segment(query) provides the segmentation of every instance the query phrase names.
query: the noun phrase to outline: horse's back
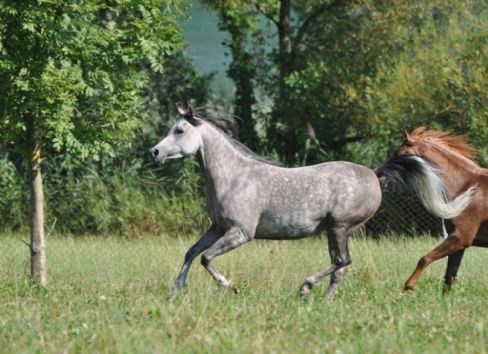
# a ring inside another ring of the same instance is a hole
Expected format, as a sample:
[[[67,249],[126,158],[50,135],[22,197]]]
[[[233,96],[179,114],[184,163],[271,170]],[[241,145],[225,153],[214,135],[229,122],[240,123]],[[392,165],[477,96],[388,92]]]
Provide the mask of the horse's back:
[[[359,224],[373,216],[381,204],[382,194],[379,181],[374,171],[367,167],[349,162],[342,161],[328,162],[315,166],[324,171],[323,175],[330,183],[327,192],[331,194],[334,198],[331,206],[331,216],[340,221],[344,220],[350,222],[356,220]]]
[[[381,202],[381,191],[378,180],[374,172],[366,167],[348,162],[328,162],[321,164],[305,167],[287,169],[283,168],[273,169],[262,193],[267,196],[268,201],[262,213],[257,232],[257,237],[273,238],[273,237],[286,234],[295,237],[302,237],[316,233],[325,227],[326,219],[349,224],[355,226],[363,223],[375,213]]]

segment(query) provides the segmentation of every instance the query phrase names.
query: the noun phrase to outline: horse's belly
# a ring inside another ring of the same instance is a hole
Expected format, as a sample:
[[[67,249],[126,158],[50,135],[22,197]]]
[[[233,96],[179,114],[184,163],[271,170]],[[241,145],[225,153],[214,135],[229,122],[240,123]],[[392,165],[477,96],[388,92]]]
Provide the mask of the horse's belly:
[[[268,239],[286,239],[301,238],[316,234],[321,231],[321,221],[306,220],[303,218],[296,218],[292,216],[286,217],[280,217],[266,216],[266,215],[261,218],[255,233],[255,238]]]

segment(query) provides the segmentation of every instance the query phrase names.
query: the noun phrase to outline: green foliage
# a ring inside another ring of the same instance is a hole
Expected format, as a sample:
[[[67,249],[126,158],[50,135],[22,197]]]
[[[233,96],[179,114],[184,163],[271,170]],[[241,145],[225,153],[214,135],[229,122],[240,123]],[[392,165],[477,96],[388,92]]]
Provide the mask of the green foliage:
[[[366,89],[369,94],[366,101],[369,116],[372,121],[387,127],[389,131],[399,130],[404,127],[411,130],[419,125],[426,125],[438,129],[449,129],[457,133],[467,133],[472,144],[480,149],[481,164],[488,165],[488,151],[485,143],[488,138],[488,113],[485,103],[488,99],[488,86],[486,78],[488,74],[488,6],[476,6],[474,2],[458,11],[442,11],[438,9],[427,14],[415,37],[405,44],[405,48],[393,61],[391,65],[380,64],[375,78],[369,82]]]
[[[234,113],[240,120],[241,131],[240,138],[245,144],[252,148],[258,148],[260,144],[257,135],[253,113],[253,106],[256,102],[254,86],[257,79],[256,63],[255,59],[260,57],[255,52],[255,48],[261,48],[262,36],[260,33],[260,19],[256,14],[255,7],[244,1],[205,0],[204,2],[210,8],[219,12],[219,29],[229,32],[230,38],[223,43],[228,49],[232,59],[227,70],[227,76],[235,82],[234,105]]]
[[[143,4],[138,1],[117,1],[106,3],[95,1],[52,1],[2,2],[0,8],[0,75],[3,79],[0,83],[0,142],[23,144],[28,119],[33,119],[37,144],[59,151],[68,151],[79,154],[83,158],[90,156],[95,159],[100,152],[113,153],[113,146],[117,141],[127,144],[144,113],[141,109],[143,105],[142,89],[148,78],[139,68],[140,63],[148,62],[153,71],[163,71],[163,57],[181,46],[182,40],[176,21],[181,1],[148,1]]]
[[[169,101],[177,98],[182,101],[191,96],[202,102],[206,96],[204,89],[207,78],[197,75],[187,59],[180,58],[183,41],[177,21],[183,19],[184,0],[172,1],[62,1],[0,1],[0,55],[0,135],[2,179],[0,186],[2,192],[0,225],[12,227],[26,225],[28,193],[24,179],[27,175],[21,159],[44,160],[48,227],[75,233],[90,231],[98,233],[111,231],[119,233],[173,231],[203,223],[201,209],[195,212],[199,197],[180,196],[176,187],[175,195],[165,194],[155,178],[150,186],[141,186],[140,181],[145,178],[143,162],[150,146],[159,140],[169,114]],[[166,212],[173,208],[188,213],[192,218],[171,220],[171,215]],[[15,169],[11,162],[14,158],[19,160]]]
[[[291,51],[288,58],[284,92],[286,110],[279,108],[280,74],[277,69],[283,59],[277,51],[277,36],[271,37],[275,45],[270,46],[269,41],[251,41],[258,37],[265,38],[269,32],[267,26],[249,27],[246,21],[261,13],[279,31],[278,15],[286,0],[246,4],[233,1],[212,1],[223,16],[229,12],[247,33],[247,44],[256,58],[243,64],[256,71],[255,90],[264,93],[273,103],[273,111],[255,124],[265,129],[264,141],[273,143],[269,150],[277,149],[282,158],[299,164],[336,159],[348,159],[371,165],[379,164],[391,148],[400,142],[402,129],[427,124],[433,128],[446,129],[468,134],[473,144],[481,150],[481,161],[486,164],[487,112],[484,104],[488,90],[485,79],[488,62],[486,51],[487,7],[485,1],[397,1],[389,3],[373,0],[349,2],[335,1],[293,1],[291,29],[290,33]],[[297,156],[283,156],[291,151],[279,144],[281,140],[297,145]],[[290,142],[289,133],[295,136]]]
[[[116,164],[112,161],[105,161],[84,163],[67,157],[60,157],[45,163],[45,175],[46,223],[48,232],[78,234],[88,233],[99,234],[138,235],[167,233],[177,235],[196,230],[203,230],[209,223],[205,208],[202,187],[201,175],[195,160],[189,159],[173,165],[157,166],[153,163],[145,163],[141,158]],[[0,161],[0,228],[5,229],[24,229],[28,223],[28,209],[29,191],[26,180],[20,177],[13,163],[3,157]]]
[[[220,28],[228,31],[230,40],[226,45],[233,59],[227,74],[237,83],[233,103],[219,102],[208,89],[212,75],[200,75],[182,50],[183,40],[176,22],[184,18],[185,1],[99,1],[0,1],[0,144],[3,148],[0,163],[0,227],[15,228],[26,226],[28,195],[26,167],[19,156],[26,156],[27,122],[33,119],[36,138],[41,144],[45,170],[48,229],[79,234],[85,232],[127,234],[173,232],[204,228],[208,221],[203,206],[201,174],[193,159],[168,163],[161,168],[153,164],[147,150],[160,140],[176,117],[174,103],[191,100],[195,106],[210,105],[242,117],[240,137],[255,149],[287,163],[298,165],[337,159],[349,160],[376,167],[401,140],[401,131],[423,125],[467,134],[470,142],[478,148],[481,165],[488,166],[488,121],[487,50],[488,9],[485,1],[385,1],[367,0],[349,2],[312,0],[292,2],[290,71],[284,78],[287,102],[283,116],[277,117],[279,88],[279,59],[276,23],[283,0],[251,2],[236,0],[204,1],[220,13]],[[297,144],[298,153],[290,157],[280,141],[291,129],[289,140]]]

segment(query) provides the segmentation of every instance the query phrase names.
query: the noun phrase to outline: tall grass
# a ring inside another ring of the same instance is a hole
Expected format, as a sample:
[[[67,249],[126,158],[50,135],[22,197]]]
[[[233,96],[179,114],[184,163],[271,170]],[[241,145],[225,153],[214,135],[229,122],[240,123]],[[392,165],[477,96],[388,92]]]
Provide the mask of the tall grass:
[[[26,208],[29,203],[28,194],[28,185],[26,179],[18,175],[15,165],[0,153],[0,226],[2,229],[9,228],[19,228],[24,222],[27,217],[26,212]]]
[[[132,235],[165,233],[184,234],[205,228],[208,224],[208,218],[205,211],[201,174],[195,160],[191,159],[161,166],[138,159],[106,163],[94,162],[83,163],[66,157],[46,161],[43,166],[45,199],[46,225],[47,232],[78,234],[86,233]],[[21,166],[15,166],[13,162],[0,156],[0,228],[18,230],[29,224],[29,187]]]
[[[488,253],[481,249],[470,249],[466,253],[458,282],[449,296],[443,297],[440,292],[445,260],[437,262],[427,269],[414,293],[408,296],[400,296],[401,286],[421,256],[439,241],[432,238],[415,238],[387,237],[376,241],[356,236],[351,240],[352,266],[335,300],[325,301],[323,295],[328,280],[314,288],[308,298],[300,299],[297,295],[299,286],[306,276],[318,271],[328,263],[326,239],[314,238],[297,241],[255,241],[215,260],[215,265],[241,288],[239,296],[218,286],[196,261],[189,274],[187,286],[179,297],[171,299],[170,290],[186,251],[195,239],[191,237],[174,238],[162,235],[132,239],[116,237],[52,237],[48,239],[49,285],[47,289],[37,289],[28,282],[28,253],[18,234],[0,237],[0,347],[3,352],[21,353],[25,352],[174,353],[266,353],[383,352],[392,353],[445,352],[485,353],[488,321],[486,313],[488,275],[482,268],[488,260]]]

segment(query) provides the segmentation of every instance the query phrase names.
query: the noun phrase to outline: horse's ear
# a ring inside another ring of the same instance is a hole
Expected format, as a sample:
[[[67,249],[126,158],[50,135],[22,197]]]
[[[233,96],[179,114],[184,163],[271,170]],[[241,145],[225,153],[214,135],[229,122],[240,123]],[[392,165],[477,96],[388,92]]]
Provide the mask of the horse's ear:
[[[195,117],[193,106],[191,104],[187,104],[187,109],[184,115],[183,114],[183,118],[191,124],[195,126],[198,125],[198,118]]]
[[[192,105],[190,104],[188,104],[188,107],[187,112],[188,116],[190,119],[194,119],[194,110]]]
[[[182,108],[181,104],[177,103],[179,104],[176,104],[178,112],[180,116],[191,124],[193,125],[197,125],[198,123],[198,118],[195,117],[194,109],[192,105],[191,104],[187,104],[187,108],[186,109]]]
[[[410,140],[410,135],[406,129],[404,129],[404,136],[407,141]]]
[[[179,103],[177,103],[176,106],[177,106],[178,114],[183,118],[187,113],[187,111],[183,109]]]

